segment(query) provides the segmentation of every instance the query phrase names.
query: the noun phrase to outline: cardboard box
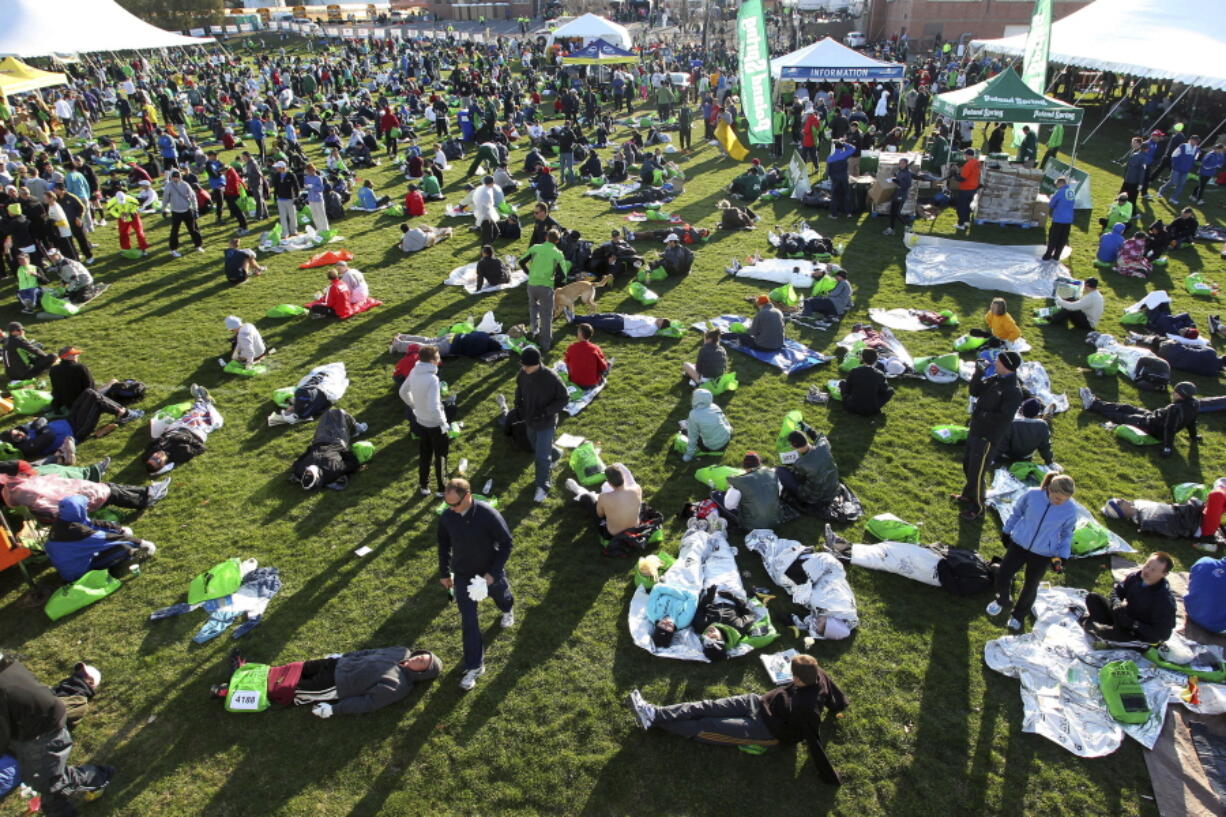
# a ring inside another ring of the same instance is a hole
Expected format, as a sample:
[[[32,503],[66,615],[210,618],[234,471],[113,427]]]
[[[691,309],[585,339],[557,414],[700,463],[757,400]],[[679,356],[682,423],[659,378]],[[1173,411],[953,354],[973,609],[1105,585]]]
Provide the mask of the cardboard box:
[[[876,179],[870,187],[868,193],[868,201],[873,207],[888,203],[892,200],[897,189],[896,185],[886,180]]]

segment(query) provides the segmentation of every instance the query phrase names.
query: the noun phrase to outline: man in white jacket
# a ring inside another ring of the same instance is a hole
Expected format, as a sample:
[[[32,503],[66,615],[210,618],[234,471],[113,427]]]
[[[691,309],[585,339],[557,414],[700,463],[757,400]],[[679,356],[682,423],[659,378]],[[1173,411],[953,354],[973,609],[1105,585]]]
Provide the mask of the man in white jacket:
[[[240,317],[232,315],[225,318],[225,326],[234,336],[234,344],[231,359],[238,361],[248,366],[252,365],[262,358],[267,354],[267,348],[259,332],[253,324],[242,321]],[[224,367],[227,362],[224,357],[218,361]]]
[[[400,388],[399,393],[409,410],[408,415],[411,431],[420,441],[418,468],[420,493],[424,496],[429,496],[431,492],[428,486],[430,466],[433,461],[438,489],[436,494],[441,497],[445,486],[444,475],[447,471],[447,457],[449,450],[449,423],[441,394],[441,386],[438,376],[439,349],[432,345],[425,345],[419,351],[418,361]]]
[[[493,176],[488,175],[483,178],[483,184],[474,190],[472,196],[472,205],[477,229],[481,233],[483,242],[488,243],[498,236],[497,227],[499,219],[498,206],[503,203],[505,197],[503,191],[494,182]],[[491,225],[487,228],[482,226],[487,223]]]

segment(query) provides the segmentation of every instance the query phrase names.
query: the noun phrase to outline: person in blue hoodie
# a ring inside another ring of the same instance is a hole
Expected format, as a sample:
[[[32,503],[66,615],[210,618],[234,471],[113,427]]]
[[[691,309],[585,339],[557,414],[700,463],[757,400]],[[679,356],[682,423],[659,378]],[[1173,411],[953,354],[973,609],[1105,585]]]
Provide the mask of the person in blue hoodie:
[[[1057,572],[1062,572],[1062,560],[1070,558],[1072,538],[1077,518],[1077,506],[1072,500],[1076,484],[1071,476],[1049,472],[1038,488],[1030,489],[1018,500],[1002,530],[1002,541],[1008,549],[996,576],[996,597],[985,609],[989,616],[997,616],[1010,602],[1013,580],[1018,571],[1025,567],[1024,583],[1007,623],[1008,629],[1016,633],[1022,630],[1024,620],[1031,610],[1041,581],[1050,564]]]
[[[1167,189],[1173,186],[1173,191],[1168,200],[1172,204],[1177,204],[1188,177],[1196,167],[1200,154],[1200,139],[1199,135],[1193,135],[1185,142],[1173,150],[1170,158],[1171,174],[1169,179],[1158,190],[1159,199],[1165,197]]]
[[[1049,228],[1047,245],[1043,260],[1058,260],[1067,244],[1074,216],[1075,194],[1066,177],[1062,176],[1056,179],[1054,191],[1050,197],[1049,208],[1051,223]]]
[[[831,218],[839,218],[846,212],[848,216],[852,217],[849,208],[849,194],[848,159],[855,155],[856,149],[853,145],[840,141],[833,143],[831,152],[827,159],[827,175],[831,182],[831,201],[830,212]]]
[[[142,561],[157,552],[154,543],[132,537],[131,529],[107,522],[90,520],[88,516],[88,499],[80,494],[66,497],[59,502],[57,519],[53,524],[45,547],[48,558],[59,574],[67,583],[75,582],[90,570],[109,569],[114,576],[133,561]]]
[[[1098,250],[1096,256],[1096,261],[1106,265],[1115,265],[1121,249],[1126,239],[1124,234],[1126,229],[1126,223],[1116,223],[1110,232],[1103,234],[1100,238]]]
[[[1218,142],[1208,153],[1203,154],[1198,174],[1198,185],[1191,195],[1195,204],[1200,205],[1204,203],[1203,197],[1206,187],[1210,180],[1220,173],[1226,163],[1226,146]]]
[[[1169,143],[1163,132],[1154,129],[1148,139],[1142,145],[1141,149],[1147,155],[1146,172],[1140,187],[1140,193],[1144,200],[1150,200],[1149,186],[1161,168],[1161,164],[1167,159],[1167,147]]]
[[[1188,618],[1203,628],[1216,633],[1226,633],[1226,557],[1220,558],[1204,557],[1193,564],[1189,572],[1188,592],[1184,598]]]

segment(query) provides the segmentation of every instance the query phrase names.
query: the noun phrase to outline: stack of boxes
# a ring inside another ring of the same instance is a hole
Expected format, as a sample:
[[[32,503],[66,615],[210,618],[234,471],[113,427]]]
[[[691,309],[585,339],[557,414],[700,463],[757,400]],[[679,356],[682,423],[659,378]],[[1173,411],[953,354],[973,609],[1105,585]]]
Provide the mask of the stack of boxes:
[[[868,194],[868,202],[874,213],[887,215],[897,187],[890,180],[897,172],[899,160],[906,158],[913,173],[918,172],[922,158],[920,153],[888,152],[880,152],[875,177]],[[903,204],[901,213],[906,216],[915,216],[918,194],[918,184],[912,183],[907,200]]]
[[[1046,201],[1042,203],[1040,212],[1040,185],[1043,178],[1043,170],[1036,168],[1027,168],[1019,164],[999,162],[983,168],[976,214],[977,220],[1031,225],[1046,218]]]

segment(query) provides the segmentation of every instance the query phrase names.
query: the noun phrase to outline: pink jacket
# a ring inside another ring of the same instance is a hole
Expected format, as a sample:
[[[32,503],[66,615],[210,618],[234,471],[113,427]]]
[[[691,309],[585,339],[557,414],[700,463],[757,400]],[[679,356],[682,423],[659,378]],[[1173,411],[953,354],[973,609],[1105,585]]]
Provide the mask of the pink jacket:
[[[50,475],[18,476],[12,477],[0,475],[0,497],[11,507],[28,507],[36,517],[42,520],[52,520],[56,518],[60,501],[70,496],[81,495],[87,498],[89,511],[94,511],[103,506],[110,498],[111,490],[107,484]]]

